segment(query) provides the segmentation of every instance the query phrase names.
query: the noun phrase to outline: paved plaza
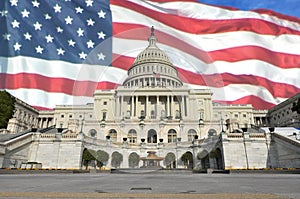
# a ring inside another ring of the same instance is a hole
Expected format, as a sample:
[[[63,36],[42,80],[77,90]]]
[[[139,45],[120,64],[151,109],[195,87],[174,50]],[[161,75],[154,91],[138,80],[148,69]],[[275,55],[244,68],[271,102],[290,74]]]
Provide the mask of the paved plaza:
[[[105,174],[101,173],[93,174],[68,174],[62,173],[60,174],[8,174],[0,175],[0,198],[101,198],[296,198],[300,198],[300,176],[295,174]]]

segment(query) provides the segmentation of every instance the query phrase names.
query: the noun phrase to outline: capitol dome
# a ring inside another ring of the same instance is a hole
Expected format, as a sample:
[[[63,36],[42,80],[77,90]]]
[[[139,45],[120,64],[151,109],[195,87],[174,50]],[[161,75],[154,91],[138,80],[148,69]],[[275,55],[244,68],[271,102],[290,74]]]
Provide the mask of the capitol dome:
[[[180,87],[183,85],[178,77],[178,73],[176,69],[173,65],[168,56],[165,52],[158,48],[156,44],[157,40],[154,34],[154,29],[152,26],[151,30],[151,34],[148,40],[149,44],[148,47],[137,56],[132,66],[128,71],[128,76],[123,85],[126,87]]]

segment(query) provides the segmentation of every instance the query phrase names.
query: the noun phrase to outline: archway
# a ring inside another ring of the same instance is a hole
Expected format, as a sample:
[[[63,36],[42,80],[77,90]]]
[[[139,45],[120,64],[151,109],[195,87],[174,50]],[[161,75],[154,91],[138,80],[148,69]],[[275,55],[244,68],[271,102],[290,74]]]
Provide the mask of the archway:
[[[183,161],[184,167],[185,165],[187,169],[193,169],[193,154],[190,152],[188,151],[182,155],[181,158],[182,163]]]
[[[129,156],[128,159],[129,167],[132,168],[137,168],[139,165],[140,157],[136,152],[132,152]]]
[[[170,169],[172,168],[176,168],[176,157],[174,153],[170,152],[165,156],[164,162],[166,166],[166,168]]]
[[[157,143],[157,133],[154,129],[150,129],[148,132],[147,141],[149,143]]]

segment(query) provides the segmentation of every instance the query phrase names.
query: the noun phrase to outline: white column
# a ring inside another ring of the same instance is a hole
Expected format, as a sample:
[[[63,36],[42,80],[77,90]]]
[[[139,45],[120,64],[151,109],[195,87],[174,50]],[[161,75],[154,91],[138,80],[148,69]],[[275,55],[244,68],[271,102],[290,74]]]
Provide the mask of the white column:
[[[132,118],[134,114],[133,113],[134,109],[133,105],[134,107],[134,96],[132,96],[131,99],[131,105],[130,110],[131,108],[130,114],[131,118]]]
[[[170,101],[169,97],[171,96],[167,96],[167,106],[166,115],[167,117],[170,116]]]
[[[149,96],[146,96],[145,110],[145,115],[146,119],[148,115],[148,109],[149,111],[148,107],[149,109],[148,104],[148,100]]]
[[[183,118],[185,116],[184,103],[184,96],[181,96],[181,103],[180,104],[181,108],[180,106],[181,111],[180,116]]]
[[[156,111],[155,109],[156,113],[156,119],[158,119],[159,113],[159,96],[156,96]]]
[[[124,105],[123,104],[124,96],[121,96],[120,109],[120,116],[123,117],[123,107]]]
[[[186,112],[186,116],[190,116],[189,109],[190,108],[189,103],[190,103],[189,100],[189,96],[186,96],[185,99],[185,104]]]
[[[138,96],[135,96],[134,99],[135,100],[134,107],[134,116],[136,116],[137,108],[137,103],[138,99],[137,101]]]
[[[171,96],[171,99],[170,106],[171,104],[170,109],[170,116],[173,116],[174,118],[173,110],[174,112],[174,106],[173,108],[174,103],[173,100],[173,96]]]

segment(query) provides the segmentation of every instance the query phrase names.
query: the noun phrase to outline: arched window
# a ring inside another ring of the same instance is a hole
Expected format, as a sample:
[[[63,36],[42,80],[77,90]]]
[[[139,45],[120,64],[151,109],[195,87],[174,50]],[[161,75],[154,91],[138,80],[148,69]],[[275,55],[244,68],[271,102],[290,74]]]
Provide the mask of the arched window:
[[[155,130],[154,129],[150,129],[148,132],[147,141],[149,143],[157,143],[157,134]]]
[[[136,130],[132,129],[130,129],[128,133],[128,137],[127,135],[128,139],[128,142],[132,144],[136,143],[137,141],[137,134]]]
[[[170,129],[168,132],[168,143],[176,143],[177,139],[177,134],[175,130],[174,129]]]
[[[110,129],[109,134],[110,138],[112,142],[117,142],[117,131],[114,129]]]
[[[197,134],[197,132],[193,129],[189,129],[188,134],[188,141],[191,142],[192,142]]]
[[[97,131],[94,129],[90,129],[89,132],[89,134],[91,137],[95,137],[97,135]]]

